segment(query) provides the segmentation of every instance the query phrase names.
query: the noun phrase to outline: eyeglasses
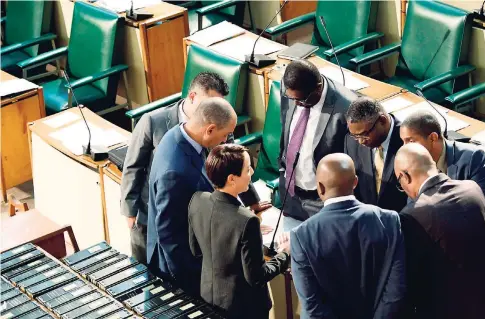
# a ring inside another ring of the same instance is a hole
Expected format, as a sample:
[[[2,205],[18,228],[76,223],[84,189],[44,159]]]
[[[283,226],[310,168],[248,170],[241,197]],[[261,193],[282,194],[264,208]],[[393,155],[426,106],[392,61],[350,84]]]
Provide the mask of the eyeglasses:
[[[317,87],[311,92],[309,94],[306,98],[302,99],[294,98],[287,96],[286,91],[287,90],[285,87],[285,91],[283,94],[284,97],[294,101],[300,105],[305,106],[312,105],[307,101],[318,92],[323,84],[323,82],[319,82],[317,85]]]
[[[396,188],[401,192],[405,192],[405,191],[402,186],[400,181],[403,176],[406,175],[407,180],[408,178],[408,183],[410,183],[411,179],[410,175],[409,175],[408,171],[404,170],[403,172],[399,174],[399,176],[397,180]]]
[[[374,122],[371,128],[368,130],[358,134],[355,134],[349,133],[351,137],[352,137],[357,140],[368,140],[370,135],[374,129],[380,117],[380,113],[379,115]]]

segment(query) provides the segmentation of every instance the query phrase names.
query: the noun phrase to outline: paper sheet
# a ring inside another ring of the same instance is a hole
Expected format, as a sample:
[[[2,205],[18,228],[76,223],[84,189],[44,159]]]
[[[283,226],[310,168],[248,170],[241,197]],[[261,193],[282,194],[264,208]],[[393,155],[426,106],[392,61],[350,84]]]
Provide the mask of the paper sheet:
[[[400,96],[398,96],[381,102],[381,104],[388,113],[391,113],[404,108],[413,104],[413,102],[406,99]]]
[[[271,226],[273,229],[273,231],[269,233],[262,236],[263,238],[263,245],[268,245],[271,243],[279,216],[280,212],[279,208],[272,207],[271,208],[267,210],[262,213],[262,219],[261,224],[264,225]],[[282,215],[282,220],[280,221],[280,225],[278,228],[276,237],[277,236],[283,231],[282,222],[283,224],[283,217]]]
[[[38,88],[39,87],[35,84],[24,79],[12,79],[14,80],[2,81],[0,83],[0,96],[2,97],[17,93],[24,92],[34,89]]]
[[[470,142],[475,143],[481,145],[485,145],[485,130],[483,130],[472,136]]]
[[[131,7],[131,0],[98,0],[97,5],[101,6],[114,11],[117,12],[123,12],[130,9]],[[163,1],[159,0],[133,0],[133,6],[134,10],[147,7],[154,5],[159,4]]]
[[[221,53],[232,57],[241,61],[245,61],[245,55],[251,54],[254,45],[255,39],[251,37],[242,35],[216,44],[210,48]],[[287,47],[283,45],[263,38],[259,38],[261,39],[256,43],[255,54],[262,54],[267,55],[281,50]]]
[[[356,77],[350,72],[344,70],[345,82],[345,87],[351,90],[357,91],[370,86],[369,84],[361,80]],[[319,72],[323,75],[343,85],[343,78],[342,73],[339,68],[337,68],[330,66],[319,68]]]
[[[253,183],[253,184],[259,196],[262,201],[271,201],[272,189],[269,188],[263,180],[259,180]]]
[[[245,33],[246,31],[242,28],[226,21],[223,22],[199,31],[188,37],[188,39],[204,46],[210,46],[218,42],[226,40],[237,36]]]
[[[67,124],[75,121],[80,119],[80,116],[71,112],[62,112],[52,118],[44,120],[43,123],[53,128],[58,128]]]

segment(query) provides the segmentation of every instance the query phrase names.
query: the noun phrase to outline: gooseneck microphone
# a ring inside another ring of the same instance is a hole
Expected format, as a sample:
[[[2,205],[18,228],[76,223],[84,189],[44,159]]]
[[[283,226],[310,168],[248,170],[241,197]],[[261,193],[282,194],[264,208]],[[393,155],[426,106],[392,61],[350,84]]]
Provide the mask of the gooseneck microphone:
[[[319,18],[322,24],[328,39],[333,53],[337,63],[339,67],[342,74],[343,80],[343,86],[345,86],[345,77],[343,69],[339,61],[336,53],[332,42],[324,19],[323,16],[319,16]]]
[[[262,35],[265,31],[278,15],[284,7],[288,2],[288,0],[285,0],[275,15],[262,31],[258,36],[254,43],[252,51],[250,55],[245,55],[245,61],[249,63],[251,65],[257,68],[261,68],[275,63],[276,59],[271,58],[266,55],[262,54],[255,54],[255,48],[258,41],[261,37]]]
[[[448,138],[448,134],[447,127],[448,125],[446,117],[426,98],[420,90],[417,90],[416,93],[428,103],[443,119],[445,124],[443,135],[447,140]]]

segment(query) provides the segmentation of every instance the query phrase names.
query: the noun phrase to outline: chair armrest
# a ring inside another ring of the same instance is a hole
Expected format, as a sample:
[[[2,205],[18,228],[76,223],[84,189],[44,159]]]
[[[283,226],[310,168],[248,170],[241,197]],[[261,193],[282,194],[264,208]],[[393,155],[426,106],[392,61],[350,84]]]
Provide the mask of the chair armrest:
[[[279,178],[277,178],[271,181],[267,181],[266,184],[269,188],[273,190],[277,190],[279,187]]]
[[[261,143],[262,139],[262,132],[260,131],[246,135],[234,140],[234,143],[237,144],[244,146],[255,145],[253,144]]]
[[[434,87],[452,80],[458,77],[468,74],[476,69],[473,65],[462,65],[452,70],[433,77],[421,82],[414,85],[415,88],[420,91],[424,91],[430,88]]]
[[[362,46],[370,42],[373,42],[384,36],[384,34],[380,32],[373,32],[371,33],[366,35],[352,40],[341,44],[335,47],[335,54],[340,54]],[[332,49],[330,49],[323,52],[326,57],[331,58],[332,58],[334,54]]]
[[[195,6],[198,5],[198,1],[186,1],[182,3],[181,3],[177,1],[177,2],[173,4],[176,4],[178,6],[190,9],[190,8]]]
[[[48,62],[67,54],[68,50],[68,47],[66,46],[38,55],[37,56],[23,61],[18,63],[17,65],[21,68],[25,68],[41,63],[48,63]]]
[[[309,23],[313,23],[315,20],[315,12],[312,12],[286,21],[280,24],[266,29],[265,32],[274,37],[283,34],[287,33],[304,25]]]
[[[202,16],[210,13],[215,12],[220,10],[234,5],[240,1],[238,0],[225,0],[197,9],[196,12],[198,15],[202,15]]]
[[[128,65],[121,64],[112,67],[108,69],[101,72],[96,73],[92,75],[78,79],[72,82],[71,83],[71,87],[74,89],[94,82],[104,78],[108,77],[117,73],[119,73],[128,69]],[[64,86],[69,89],[69,87],[68,83]]]
[[[0,54],[6,54],[33,46],[43,42],[52,40],[56,38],[57,37],[55,34],[49,33],[36,38],[17,43],[3,47],[0,50]]]
[[[446,101],[452,105],[456,106],[464,104],[472,101],[480,97],[485,95],[485,82],[484,82],[458,92],[451,95],[445,98]]]
[[[162,107],[165,107],[170,105],[180,100],[182,96],[181,92],[179,92],[164,98],[155,101],[138,108],[128,111],[125,114],[128,118],[133,119],[139,118],[144,114]]]
[[[357,66],[363,66],[370,63],[380,60],[400,51],[401,47],[401,43],[394,43],[369,52],[358,56],[350,60],[351,63]]]

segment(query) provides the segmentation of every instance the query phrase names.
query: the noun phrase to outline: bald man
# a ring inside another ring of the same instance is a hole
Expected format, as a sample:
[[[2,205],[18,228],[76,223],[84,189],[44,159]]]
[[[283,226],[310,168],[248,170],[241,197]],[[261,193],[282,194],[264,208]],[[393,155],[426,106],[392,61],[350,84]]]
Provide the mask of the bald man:
[[[160,142],[155,153],[149,179],[147,258],[150,269],[160,277],[175,280],[176,284],[191,295],[199,295],[200,286],[201,260],[194,257],[190,250],[188,239],[188,205],[193,194],[197,191],[213,192],[213,188],[206,174],[204,163],[208,148],[212,148],[224,142],[236,126],[237,116],[231,105],[221,97],[210,97],[201,102],[188,121],[172,128],[164,136]]]
[[[358,182],[353,161],[347,154],[335,153],[323,157],[316,170],[317,189],[324,206],[320,212],[310,218],[290,233],[291,259],[291,268],[295,285],[302,307],[301,318],[338,318],[342,319],[369,318],[397,318],[402,308],[402,302],[405,290],[404,247],[399,218],[396,212],[361,203],[354,197],[353,192]]]
[[[464,318],[471,319],[485,318],[485,198],[476,181],[462,181],[452,180],[446,175],[439,172],[429,152],[421,144],[411,143],[404,146],[397,152],[395,162],[395,174],[402,188],[414,201],[404,208],[400,214],[403,232],[406,242],[406,252],[409,306],[405,318],[448,319]]]

